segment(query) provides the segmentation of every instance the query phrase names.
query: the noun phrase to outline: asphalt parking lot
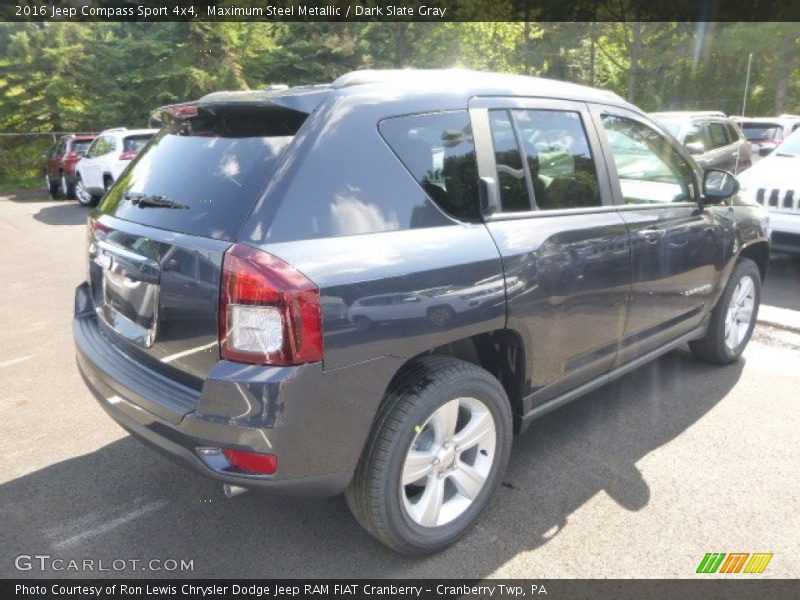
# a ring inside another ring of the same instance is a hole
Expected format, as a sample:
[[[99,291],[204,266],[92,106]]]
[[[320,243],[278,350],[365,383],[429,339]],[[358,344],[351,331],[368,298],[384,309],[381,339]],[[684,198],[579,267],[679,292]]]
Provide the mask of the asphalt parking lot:
[[[774,557],[761,577],[797,578],[800,569],[800,259],[775,258],[764,295],[765,302],[796,313],[798,330],[761,325],[740,363],[720,368],[696,362],[686,350],[679,350],[536,422],[526,435],[516,440],[508,474],[477,527],[461,543],[435,556],[414,560],[393,554],[365,533],[349,514],[343,498],[300,499],[249,493],[226,501],[219,485],[183,469],[132,439],[107,417],[86,389],[75,367],[71,337],[72,293],[84,275],[85,209],[76,204],[29,195],[0,198],[0,238],[3,242],[0,355],[0,577],[74,576],[325,577],[554,577],[691,577],[706,552],[772,552]],[[177,573],[127,566],[123,572],[75,572],[15,569],[15,556],[36,554],[101,561],[192,560],[193,571]]]

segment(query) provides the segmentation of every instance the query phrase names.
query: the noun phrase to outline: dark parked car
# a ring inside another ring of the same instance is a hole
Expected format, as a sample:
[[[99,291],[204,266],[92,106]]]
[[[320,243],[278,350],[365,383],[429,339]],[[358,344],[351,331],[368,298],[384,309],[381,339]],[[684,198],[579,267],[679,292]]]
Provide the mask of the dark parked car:
[[[782,115],[778,117],[732,117],[741,128],[751,147],[751,151],[754,157],[754,162],[759,157],[767,156],[793,132],[800,128],[800,117],[789,115]]]
[[[721,365],[738,360],[753,331],[769,252],[764,208],[732,199],[738,183],[729,172],[700,169],[685,150],[639,110],[612,93],[555,81],[468,71],[369,71],[347,74],[329,85],[274,91],[223,92],[157,111],[164,125],[89,217],[89,278],[76,289],[74,331],[79,369],[103,408],[127,430],[207,476],[223,482],[229,495],[248,487],[305,494],[345,494],[360,524],[392,548],[409,553],[435,552],[458,539],[476,519],[502,478],[513,438],[539,416],[687,342],[698,357]],[[379,322],[365,328],[350,320],[361,315]],[[432,318],[432,308],[449,307],[446,318]]]
[[[738,173],[751,166],[751,152],[749,143],[738,126],[723,113],[714,111],[691,112],[687,111],[650,113],[650,116],[663,126],[680,141],[693,156],[696,163],[703,168],[715,168],[728,170],[734,173]]]
[[[46,163],[44,168],[46,188],[49,194],[54,196],[60,192],[65,197],[69,199],[75,199],[75,169],[77,164],[82,158],[96,136],[92,134],[70,134],[62,136],[54,146],[45,154]]]

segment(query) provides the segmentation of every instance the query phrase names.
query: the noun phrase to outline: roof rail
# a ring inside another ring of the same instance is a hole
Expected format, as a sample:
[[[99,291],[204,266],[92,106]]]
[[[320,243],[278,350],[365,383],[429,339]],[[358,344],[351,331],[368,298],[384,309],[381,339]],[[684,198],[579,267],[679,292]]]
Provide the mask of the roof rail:
[[[672,115],[683,114],[687,116],[702,116],[715,117],[728,118],[724,112],[720,111],[706,110],[708,111],[696,110],[667,110],[665,111],[656,111],[649,114],[654,115]]]

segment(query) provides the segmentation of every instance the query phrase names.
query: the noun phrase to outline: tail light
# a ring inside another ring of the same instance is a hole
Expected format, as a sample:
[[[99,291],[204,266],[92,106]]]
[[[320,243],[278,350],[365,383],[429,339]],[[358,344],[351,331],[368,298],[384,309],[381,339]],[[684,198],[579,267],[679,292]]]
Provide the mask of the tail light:
[[[280,259],[268,253],[246,245],[236,244],[226,252],[223,262],[220,307],[220,332],[221,354],[224,359],[254,364],[283,365],[294,365],[322,360],[323,350],[320,295],[318,287],[301,273]]]
[[[119,160],[132,160],[137,155],[137,151],[125,151],[119,156]]]

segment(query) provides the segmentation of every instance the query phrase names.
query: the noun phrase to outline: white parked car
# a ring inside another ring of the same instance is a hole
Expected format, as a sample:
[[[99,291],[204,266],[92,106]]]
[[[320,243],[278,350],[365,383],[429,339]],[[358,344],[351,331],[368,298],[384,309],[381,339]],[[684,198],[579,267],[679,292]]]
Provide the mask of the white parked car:
[[[772,245],[773,251],[800,254],[800,128],[783,141],[772,153],[738,176],[744,195],[767,208],[769,213]]]
[[[154,129],[137,129],[116,128],[103,131],[94,141],[88,149],[84,158],[77,164],[76,171],[75,194],[80,204],[88,206],[94,206],[117,179],[130,162],[147,143],[158,130]]]

